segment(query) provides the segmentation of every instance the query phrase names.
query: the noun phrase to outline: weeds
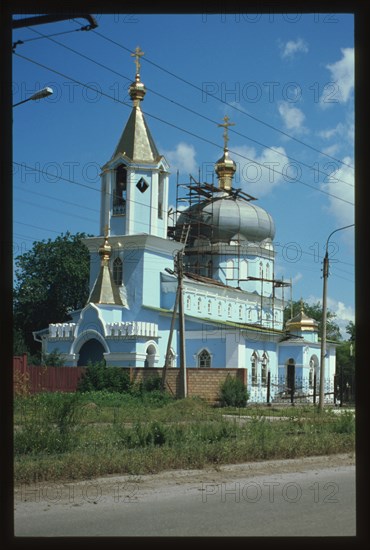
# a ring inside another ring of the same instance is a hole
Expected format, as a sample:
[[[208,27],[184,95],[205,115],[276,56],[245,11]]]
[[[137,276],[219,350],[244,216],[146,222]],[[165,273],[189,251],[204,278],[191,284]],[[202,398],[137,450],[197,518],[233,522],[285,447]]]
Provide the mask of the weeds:
[[[155,472],[173,468],[200,468],[211,465],[277,458],[288,458],[350,451],[354,449],[355,417],[351,412],[318,414],[314,408],[296,409],[284,419],[267,418],[259,408],[248,408],[249,417],[224,415],[225,409],[212,408],[199,398],[165,401],[152,390],[152,396],[142,388],[135,394],[104,391],[69,394],[43,394],[15,398],[15,432],[14,441],[16,482],[28,482],[40,479],[80,479],[109,474],[135,474]]]

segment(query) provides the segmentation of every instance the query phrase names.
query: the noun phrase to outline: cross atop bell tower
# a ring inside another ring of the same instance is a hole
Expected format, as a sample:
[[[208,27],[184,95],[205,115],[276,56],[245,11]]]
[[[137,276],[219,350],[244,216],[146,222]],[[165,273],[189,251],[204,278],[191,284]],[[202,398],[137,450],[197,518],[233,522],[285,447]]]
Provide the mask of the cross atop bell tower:
[[[140,68],[141,66],[140,59],[144,54],[144,53],[139,46],[137,46],[133,54],[132,52],[130,56],[135,57],[134,63],[136,64],[136,75],[140,75]]]

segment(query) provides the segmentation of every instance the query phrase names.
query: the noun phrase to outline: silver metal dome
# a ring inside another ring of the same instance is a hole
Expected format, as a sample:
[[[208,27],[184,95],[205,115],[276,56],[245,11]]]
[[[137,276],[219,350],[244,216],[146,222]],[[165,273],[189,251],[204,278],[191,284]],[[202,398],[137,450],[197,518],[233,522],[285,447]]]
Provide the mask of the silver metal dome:
[[[175,233],[181,232],[181,227],[185,224],[191,224],[190,236],[194,239],[199,238],[204,238],[208,240],[212,243],[223,242],[229,242],[235,240],[244,240],[254,242],[260,242],[266,239],[273,239],[275,235],[275,226],[272,217],[263,209],[247,201],[234,196],[221,192],[208,201],[203,201],[190,207],[182,212],[177,222],[178,231]]]

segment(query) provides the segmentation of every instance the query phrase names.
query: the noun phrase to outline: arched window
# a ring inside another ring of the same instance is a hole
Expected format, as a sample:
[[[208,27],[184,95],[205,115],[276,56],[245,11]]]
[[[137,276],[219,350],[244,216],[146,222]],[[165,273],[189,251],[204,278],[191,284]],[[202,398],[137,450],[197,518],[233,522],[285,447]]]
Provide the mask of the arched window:
[[[249,308],[248,311],[248,321],[251,321],[252,319],[252,308]]]
[[[252,356],[251,357],[251,381],[252,385],[257,385],[257,366],[258,358],[256,352],[253,352]]]
[[[163,211],[164,191],[164,182],[165,174],[162,172],[159,173],[158,182],[158,217],[159,219],[163,219]]]
[[[146,352],[146,358],[144,364],[145,367],[147,368],[154,367],[154,365],[156,350],[154,346],[154,345],[151,344],[147,347]]]
[[[201,312],[202,308],[202,301],[201,297],[199,297],[197,302],[198,308],[198,312]]]
[[[125,214],[126,208],[126,201],[127,179],[127,168],[123,165],[119,165],[116,170],[116,178],[114,191],[113,196],[113,214]]]
[[[122,260],[118,257],[114,260],[113,265],[113,279],[116,285],[118,286],[122,285],[123,271],[123,267]]]
[[[169,354],[168,366],[169,368],[173,368],[174,366],[175,358],[175,354],[173,349],[171,347]]]
[[[211,356],[209,352],[205,349],[203,349],[198,355],[198,367],[201,368],[210,368],[211,366]]]
[[[232,305],[230,304],[228,304],[228,317],[232,317]]]
[[[248,265],[246,260],[242,260],[240,263],[240,279],[243,280],[247,279],[248,275]]]
[[[239,305],[239,319],[243,319],[243,306]]]
[[[211,300],[208,300],[208,307],[207,305],[208,310],[208,314],[211,314],[212,312],[212,304]]]
[[[226,278],[227,280],[231,280],[234,279],[234,264],[233,260],[227,260],[226,265]]]
[[[270,265],[268,262],[266,265],[266,279],[270,279]]]
[[[222,303],[220,302],[218,302],[218,315],[221,316],[222,314]]]
[[[268,357],[266,353],[263,353],[261,367],[261,379],[262,385],[266,385],[267,383],[268,362]]]
[[[259,264],[259,276],[262,280],[263,276],[263,265],[262,260]]]
[[[186,308],[189,309],[191,308],[191,298],[188,294],[186,301]]]

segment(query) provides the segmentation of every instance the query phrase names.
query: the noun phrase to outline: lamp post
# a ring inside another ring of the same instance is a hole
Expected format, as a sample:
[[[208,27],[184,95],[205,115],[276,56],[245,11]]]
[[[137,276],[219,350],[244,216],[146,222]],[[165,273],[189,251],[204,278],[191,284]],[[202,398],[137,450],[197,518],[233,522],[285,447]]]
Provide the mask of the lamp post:
[[[13,107],[15,107],[19,105],[32,100],[33,101],[47,97],[53,94],[53,90],[49,87],[45,87],[34,94],[28,98],[13,105]]]
[[[321,343],[320,366],[320,381],[319,404],[319,411],[323,410],[324,401],[325,367],[326,344],[327,320],[327,279],[329,275],[329,262],[328,247],[329,241],[332,235],[337,232],[354,226],[354,223],[337,229],[331,232],[327,239],[325,255],[323,262],[323,290],[322,313],[322,328]]]

